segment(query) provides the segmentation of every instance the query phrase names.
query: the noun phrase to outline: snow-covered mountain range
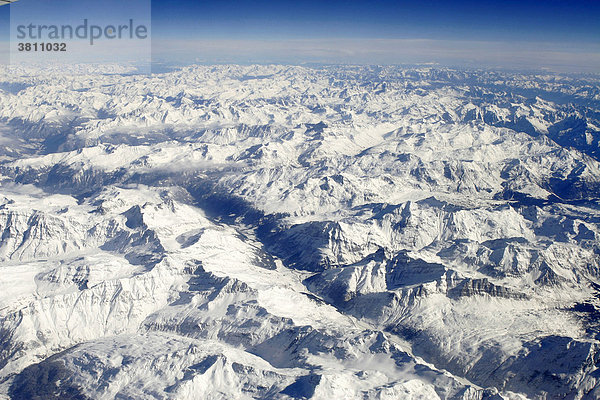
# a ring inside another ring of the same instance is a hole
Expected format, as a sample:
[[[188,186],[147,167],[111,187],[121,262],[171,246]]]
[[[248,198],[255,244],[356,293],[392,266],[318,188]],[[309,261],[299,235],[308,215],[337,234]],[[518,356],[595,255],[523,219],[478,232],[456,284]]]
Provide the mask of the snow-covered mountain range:
[[[76,66],[67,69],[3,66],[0,81],[0,398],[123,399],[533,399],[600,399],[600,77],[400,67],[193,66],[162,74],[140,75],[121,65]]]

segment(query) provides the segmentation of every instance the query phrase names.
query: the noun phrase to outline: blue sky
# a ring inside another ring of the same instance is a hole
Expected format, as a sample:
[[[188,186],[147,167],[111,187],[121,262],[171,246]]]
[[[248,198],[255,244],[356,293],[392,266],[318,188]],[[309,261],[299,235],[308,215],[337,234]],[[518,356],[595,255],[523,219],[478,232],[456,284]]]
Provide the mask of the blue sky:
[[[563,71],[600,71],[600,1],[530,0],[476,1],[405,0],[393,1],[338,1],[201,1],[175,0],[153,3],[153,22],[154,52],[157,59],[208,62],[301,62],[398,64],[405,63],[435,63],[470,67],[493,66],[522,69],[546,68]]]
[[[33,18],[37,17],[80,20],[85,17],[102,18],[98,5],[116,15],[127,15],[127,7],[136,2],[139,7],[152,7],[152,25],[153,55],[156,60],[183,63],[206,62],[262,62],[301,63],[305,62],[398,64],[403,63],[435,63],[451,65],[527,68],[545,68],[570,71],[600,72],[600,1],[563,0],[445,1],[436,0],[388,1],[330,1],[207,1],[191,0],[75,1],[21,0],[17,3],[22,15],[26,5]],[[9,6],[1,6],[0,11],[0,35],[6,37],[7,13]],[[53,4],[52,12],[39,4]],[[106,19],[112,14],[104,12]]]
[[[9,62],[8,53],[8,42],[6,41],[9,36],[9,25],[10,21],[9,16],[9,6],[2,6],[0,9],[0,65],[5,64]]]
[[[9,13],[10,7],[8,6],[3,6],[1,7],[0,8],[0,38],[5,38],[8,33],[8,29],[10,21],[9,17]]]
[[[475,1],[405,0],[391,1],[341,1],[337,0],[321,1],[202,1],[174,0],[170,1],[156,1],[153,5],[153,21],[155,34],[172,37],[263,38],[288,38],[323,37],[433,39],[528,40],[579,41],[600,42],[600,1],[530,0]]]

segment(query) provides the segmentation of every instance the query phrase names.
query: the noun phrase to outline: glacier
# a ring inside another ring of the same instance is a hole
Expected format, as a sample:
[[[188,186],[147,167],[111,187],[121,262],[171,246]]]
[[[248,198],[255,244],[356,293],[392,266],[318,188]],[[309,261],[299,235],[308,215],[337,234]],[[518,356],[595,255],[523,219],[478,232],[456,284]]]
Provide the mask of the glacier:
[[[0,90],[0,398],[123,399],[463,399],[600,399],[600,78],[593,75],[566,75],[425,67],[238,65],[189,66],[154,75],[139,75],[129,66],[114,64],[42,69],[34,66],[1,66]]]

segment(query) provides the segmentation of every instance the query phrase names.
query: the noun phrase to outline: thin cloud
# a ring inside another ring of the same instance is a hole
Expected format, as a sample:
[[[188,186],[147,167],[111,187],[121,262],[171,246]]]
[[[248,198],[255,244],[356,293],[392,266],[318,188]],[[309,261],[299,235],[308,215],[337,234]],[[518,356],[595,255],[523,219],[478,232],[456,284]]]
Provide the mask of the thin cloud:
[[[600,70],[600,45],[588,45],[576,47],[553,43],[472,41],[415,39],[315,39],[260,40],[215,39],[211,40],[153,40],[153,59],[158,60],[168,60],[185,63],[201,60],[208,62],[284,62],[293,63],[308,62],[374,64],[433,63],[451,65],[524,68],[548,68],[560,71],[585,72],[595,72]]]

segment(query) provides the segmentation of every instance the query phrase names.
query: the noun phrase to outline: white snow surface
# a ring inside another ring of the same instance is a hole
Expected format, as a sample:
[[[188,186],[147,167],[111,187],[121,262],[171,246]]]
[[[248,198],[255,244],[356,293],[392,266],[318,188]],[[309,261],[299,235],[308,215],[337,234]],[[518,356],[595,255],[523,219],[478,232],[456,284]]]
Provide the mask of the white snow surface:
[[[26,399],[33,394],[76,399],[494,399],[598,399],[600,252],[600,164],[597,149],[598,79],[425,68],[197,65],[155,75],[137,75],[124,66],[107,66],[74,66],[67,71],[20,66],[0,66],[0,398]],[[566,106],[559,100],[566,95],[573,102]]]

